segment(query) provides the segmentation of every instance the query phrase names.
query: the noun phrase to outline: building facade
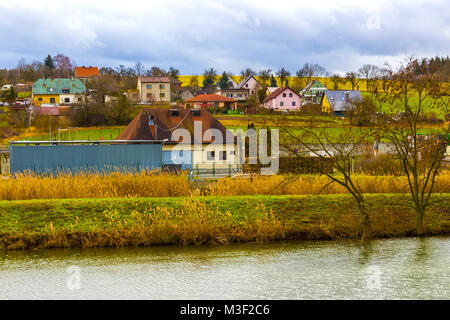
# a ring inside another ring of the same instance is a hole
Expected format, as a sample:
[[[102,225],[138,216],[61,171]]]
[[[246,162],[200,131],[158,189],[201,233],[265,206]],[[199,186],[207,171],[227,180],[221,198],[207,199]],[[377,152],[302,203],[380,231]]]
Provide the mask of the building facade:
[[[147,103],[151,104],[156,103],[171,103],[174,94],[178,94],[181,90],[181,83],[179,80],[168,77],[139,77],[138,79],[137,88],[140,93],[140,101],[143,103]]]
[[[37,80],[33,85],[32,90],[32,98],[35,106],[40,106],[43,104],[53,104],[57,105],[62,104],[75,104],[81,102],[86,92],[86,85],[78,79],[62,78],[45,78]]]
[[[301,110],[301,99],[300,95],[290,88],[288,87],[281,87],[268,96],[264,100],[264,107],[268,109],[279,110]]]

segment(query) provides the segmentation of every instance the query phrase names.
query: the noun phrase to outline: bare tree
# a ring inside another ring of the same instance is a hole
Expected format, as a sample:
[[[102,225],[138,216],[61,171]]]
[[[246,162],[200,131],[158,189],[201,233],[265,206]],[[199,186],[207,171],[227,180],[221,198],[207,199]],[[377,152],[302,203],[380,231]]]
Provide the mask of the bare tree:
[[[384,103],[389,103],[403,109],[401,116],[396,117],[384,116],[379,119],[379,128],[383,138],[390,142],[396,155],[402,164],[402,169],[407,178],[413,208],[416,214],[416,230],[418,235],[422,235],[424,231],[423,221],[427,209],[433,202],[432,197],[435,181],[441,169],[441,165],[444,157],[450,131],[450,124],[444,128],[436,129],[426,135],[419,135],[419,124],[426,108],[431,106],[441,109],[445,113],[449,113],[449,107],[447,97],[450,93],[446,84],[441,83],[438,74],[430,69],[426,74],[417,75],[415,71],[419,62],[411,58],[395,72],[391,72],[388,90],[390,94],[383,94],[375,95],[376,99],[382,99]]]
[[[244,79],[251,76],[255,76],[257,73],[253,70],[250,68],[246,68],[245,70],[241,70],[241,72],[240,73],[242,78]]]
[[[134,68],[134,69],[136,73],[136,75],[140,77],[141,76],[145,73],[145,67],[142,63],[138,61],[135,65]]]
[[[355,72],[347,72],[345,78],[347,81],[351,83],[352,89],[354,91],[357,84],[358,81],[357,77],[357,73]]]
[[[291,72],[290,72],[283,67],[277,71],[276,74],[280,79],[281,82],[281,86],[284,86],[287,78],[288,77],[291,75]]]
[[[366,91],[370,91],[369,88],[370,82],[377,76],[379,69],[377,66],[370,64],[365,64],[357,71],[359,71],[359,75],[365,79],[366,81]]]
[[[336,172],[330,172],[324,169],[321,173],[329,178],[329,183],[324,186],[322,190],[332,183],[336,183],[344,187],[351,195],[357,204],[361,229],[358,233],[362,239],[370,238],[372,230],[370,216],[362,189],[354,177],[354,165],[357,158],[362,156],[367,155],[371,152],[371,140],[372,132],[370,128],[363,130],[356,128],[341,131],[337,134],[333,134],[320,119],[311,116],[308,125],[300,130],[294,128],[288,123],[297,121],[294,115],[271,117],[270,124],[280,130],[280,147],[286,151],[288,155],[301,158],[306,157],[313,157],[321,161],[331,161],[334,165]],[[359,112],[356,108],[353,112]]]
[[[342,82],[344,81],[339,74],[333,74],[330,79],[331,79],[332,82],[334,87],[334,90],[338,90],[339,89],[339,85],[344,83]]]
[[[262,86],[267,86],[267,82],[270,80],[271,76],[272,69],[263,69],[258,72],[258,76]]]

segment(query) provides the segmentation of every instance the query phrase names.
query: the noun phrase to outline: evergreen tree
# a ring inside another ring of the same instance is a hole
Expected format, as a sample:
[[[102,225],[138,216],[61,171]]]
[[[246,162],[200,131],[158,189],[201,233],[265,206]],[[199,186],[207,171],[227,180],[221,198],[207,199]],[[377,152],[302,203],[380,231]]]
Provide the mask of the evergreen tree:
[[[219,88],[223,89],[227,89],[231,87],[232,83],[231,85],[230,79],[226,72],[222,72],[224,73],[222,75],[218,82],[218,84]]]
[[[289,83],[287,78],[285,81],[285,87],[289,87]]]
[[[271,78],[271,82],[270,86],[273,87],[277,87],[277,85],[278,87],[277,82],[274,76],[273,75],[272,73]]]
[[[52,58],[50,54],[44,59],[44,65],[50,70],[56,69],[55,68],[55,66]]]

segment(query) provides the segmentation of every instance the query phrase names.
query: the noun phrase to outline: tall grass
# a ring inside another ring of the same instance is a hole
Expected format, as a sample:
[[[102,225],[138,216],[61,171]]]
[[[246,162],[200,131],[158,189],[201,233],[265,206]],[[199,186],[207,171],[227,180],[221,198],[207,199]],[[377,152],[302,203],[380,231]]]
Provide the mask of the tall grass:
[[[42,177],[34,175],[21,175],[0,181],[0,200],[52,199],[81,198],[113,198],[146,197],[180,197],[193,195],[216,196],[255,195],[297,195],[326,194],[336,194],[347,193],[344,187],[337,184],[332,184],[325,187],[329,181],[328,177],[316,175],[303,175],[290,178],[281,175],[234,179],[230,178],[221,179],[214,182],[198,184],[190,184],[185,175],[180,175],[145,173],[136,174],[126,173],[113,173],[108,175],[92,174],[64,175]],[[381,176],[359,175],[354,178],[364,193],[409,193],[407,178],[400,176]],[[450,193],[450,172],[446,171],[437,176],[434,193]]]

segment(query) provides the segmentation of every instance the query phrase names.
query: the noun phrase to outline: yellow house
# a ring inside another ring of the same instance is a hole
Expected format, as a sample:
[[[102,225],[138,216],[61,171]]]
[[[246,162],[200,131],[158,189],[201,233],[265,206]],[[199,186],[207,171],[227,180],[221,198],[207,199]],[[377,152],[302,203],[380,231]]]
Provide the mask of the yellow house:
[[[68,104],[75,103],[80,100],[80,95],[82,95],[86,92],[86,88],[83,82],[78,79],[60,78],[46,78],[37,80],[33,85],[32,92],[33,101],[35,106],[40,106],[43,104],[55,104],[66,103]]]

